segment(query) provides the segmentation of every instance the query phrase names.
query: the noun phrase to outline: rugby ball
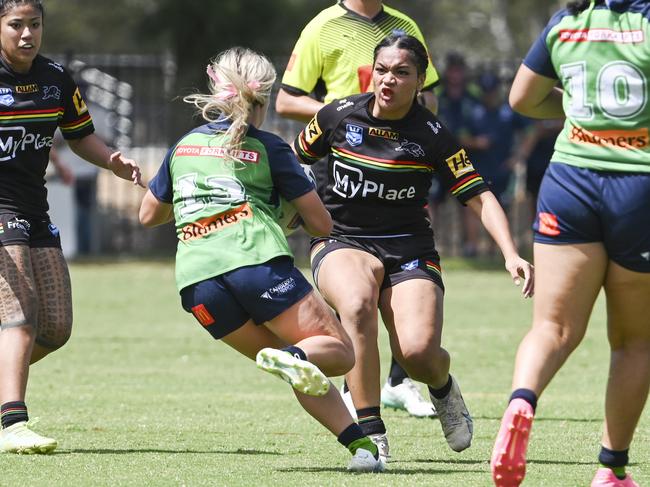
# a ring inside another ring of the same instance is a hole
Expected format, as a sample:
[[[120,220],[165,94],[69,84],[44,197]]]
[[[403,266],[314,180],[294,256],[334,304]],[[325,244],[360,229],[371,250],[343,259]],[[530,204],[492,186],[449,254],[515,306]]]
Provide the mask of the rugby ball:
[[[278,222],[283,231],[284,235],[287,236],[296,231],[303,223],[302,219],[292,203],[280,196],[280,216]],[[301,164],[301,166],[309,180],[315,185],[316,185],[315,177],[311,168],[309,165]]]

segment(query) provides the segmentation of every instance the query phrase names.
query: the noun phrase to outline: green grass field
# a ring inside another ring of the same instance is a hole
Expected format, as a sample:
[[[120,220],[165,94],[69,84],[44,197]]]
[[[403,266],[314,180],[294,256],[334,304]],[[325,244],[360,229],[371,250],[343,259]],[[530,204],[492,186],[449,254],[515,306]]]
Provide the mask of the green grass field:
[[[300,409],[287,385],[256,369],[255,365],[214,340],[181,308],[175,290],[171,263],[132,263],[71,265],[75,308],[75,330],[67,346],[33,367],[27,398],[31,416],[42,418],[36,430],[58,438],[60,446],[51,456],[0,456],[0,486],[255,486],[259,485],[314,486],[418,485],[463,487],[491,486],[488,460],[509,391],[515,349],[529,325],[531,304],[520,298],[505,272],[447,267],[444,344],[452,354],[452,371],[459,381],[475,423],[474,444],[460,455],[448,449],[437,420],[416,420],[399,411],[384,411],[394,461],[382,475],[352,475],[345,472],[349,454],[334,438]],[[596,467],[608,359],[602,299],[597,305],[587,337],[541,399],[529,452],[527,486],[588,486]],[[650,485],[650,412],[646,411],[636,434],[630,470],[640,485]],[[383,335],[383,364],[386,368],[389,359]]]

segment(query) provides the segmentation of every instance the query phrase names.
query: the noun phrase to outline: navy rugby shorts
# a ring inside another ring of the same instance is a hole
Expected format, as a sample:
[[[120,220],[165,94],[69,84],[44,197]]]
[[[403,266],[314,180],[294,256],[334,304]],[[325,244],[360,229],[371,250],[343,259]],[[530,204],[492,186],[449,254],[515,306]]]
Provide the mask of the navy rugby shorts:
[[[411,279],[423,279],[432,281],[444,291],[444,287],[440,265],[440,258],[434,247],[432,238],[428,236],[413,236],[390,238],[357,238],[350,236],[332,236],[330,237],[312,239],[311,246],[311,265],[314,282],[318,283],[318,273],[323,260],[329,253],[342,248],[348,248],[364,251],[378,258],[382,263],[385,270],[384,279],[381,285],[381,291]]]
[[[17,245],[26,245],[32,248],[61,248],[61,242],[58,228],[48,218],[32,218],[7,210],[2,210],[0,213],[0,246]]]
[[[551,163],[542,180],[534,225],[535,242],[546,244],[569,244],[602,242],[610,259],[623,267],[636,272],[650,272],[650,174],[592,170],[560,163]]]
[[[282,256],[257,265],[245,266],[183,288],[180,293],[183,308],[188,312],[193,314],[200,324],[216,339],[220,339],[244,325],[251,318],[258,326],[276,317],[309,294],[313,289],[311,285],[293,264],[293,259],[287,256]]]

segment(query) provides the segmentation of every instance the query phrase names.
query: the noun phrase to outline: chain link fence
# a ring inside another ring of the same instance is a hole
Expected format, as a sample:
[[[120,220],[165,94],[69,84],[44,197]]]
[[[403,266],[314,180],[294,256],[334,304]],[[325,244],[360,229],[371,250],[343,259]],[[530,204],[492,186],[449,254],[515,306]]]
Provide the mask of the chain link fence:
[[[179,122],[178,97],[186,93],[174,93],[176,66],[170,56],[138,55],[69,55],[63,56],[50,56],[68,67],[84,92],[99,135],[109,144],[118,148],[138,162],[147,180],[155,174],[169,146],[183,134],[187,126],[187,119]],[[92,254],[169,256],[174,254],[176,241],[172,225],[167,225],[153,229],[145,229],[138,223],[138,209],[144,192],[125,181],[118,180],[106,171],[101,171],[97,178],[97,204],[92,217]],[[433,224],[437,247],[443,256],[463,255],[463,219],[467,210],[451,198],[447,198],[437,209]],[[519,167],[513,180],[514,201],[509,216],[517,244],[524,248],[530,245],[530,205],[524,190],[524,176]],[[302,128],[303,124],[279,117],[272,108],[263,127],[290,142]],[[304,259],[308,253],[309,242],[306,234],[298,232],[289,239],[297,255]],[[489,255],[496,252],[488,236],[483,231],[479,241],[478,255]],[[286,64],[286,58],[274,59],[278,73],[282,73]]]

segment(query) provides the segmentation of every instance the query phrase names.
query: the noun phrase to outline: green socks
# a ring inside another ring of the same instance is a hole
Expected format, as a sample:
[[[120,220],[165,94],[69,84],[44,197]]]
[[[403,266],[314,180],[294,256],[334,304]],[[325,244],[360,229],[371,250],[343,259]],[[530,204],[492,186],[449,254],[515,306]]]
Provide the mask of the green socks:
[[[363,437],[352,442],[347,446],[348,450],[350,451],[352,455],[356,454],[356,451],[360,448],[364,449],[371,452],[375,458],[378,458],[378,449],[376,445],[367,437]]]

